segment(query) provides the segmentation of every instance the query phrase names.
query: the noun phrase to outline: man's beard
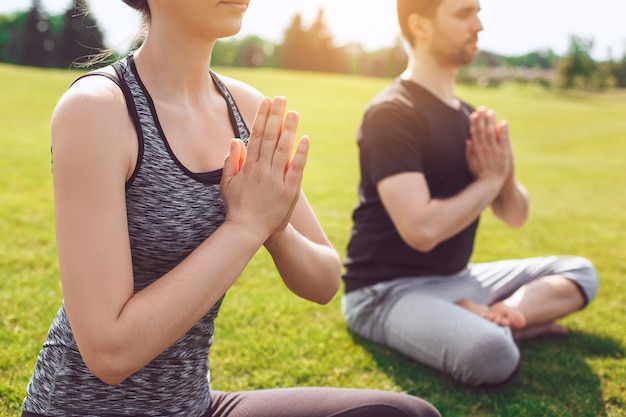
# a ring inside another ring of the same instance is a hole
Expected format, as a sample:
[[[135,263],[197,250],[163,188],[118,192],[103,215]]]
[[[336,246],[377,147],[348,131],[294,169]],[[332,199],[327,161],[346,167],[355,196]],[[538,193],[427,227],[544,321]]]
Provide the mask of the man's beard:
[[[431,46],[431,53],[439,64],[443,66],[458,68],[469,64],[473,62],[477,54],[477,50],[474,46],[477,39],[472,39],[454,50],[439,43]]]

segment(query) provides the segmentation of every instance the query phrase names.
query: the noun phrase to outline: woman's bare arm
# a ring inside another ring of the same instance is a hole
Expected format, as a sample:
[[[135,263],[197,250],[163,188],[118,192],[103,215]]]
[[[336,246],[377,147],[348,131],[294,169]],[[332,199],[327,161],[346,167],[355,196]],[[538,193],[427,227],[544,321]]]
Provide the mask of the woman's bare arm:
[[[137,154],[137,139],[120,92],[109,82],[91,77],[77,83],[61,100],[54,113],[52,125],[53,170],[58,253],[65,306],[79,349],[87,365],[95,375],[108,384],[117,384],[144,366],[176,341],[206,313],[234,282],[252,257],[282,220],[298,190],[299,173],[289,174],[296,177],[286,186],[284,180],[271,173],[267,164],[272,152],[265,148],[262,160],[246,162],[240,171],[241,150],[235,143],[224,165],[224,176],[231,181],[222,187],[228,209],[226,222],[173,270],[140,292],[133,294],[133,279],[125,203],[125,183],[133,169]],[[278,130],[278,122],[268,116],[271,105],[267,100],[262,111],[270,121],[256,128],[257,135],[251,136],[251,143],[260,142],[265,135],[279,137],[271,132]],[[253,206],[265,215],[258,216],[248,208]],[[306,159],[306,151],[296,158]],[[238,175],[243,172],[256,175]]]

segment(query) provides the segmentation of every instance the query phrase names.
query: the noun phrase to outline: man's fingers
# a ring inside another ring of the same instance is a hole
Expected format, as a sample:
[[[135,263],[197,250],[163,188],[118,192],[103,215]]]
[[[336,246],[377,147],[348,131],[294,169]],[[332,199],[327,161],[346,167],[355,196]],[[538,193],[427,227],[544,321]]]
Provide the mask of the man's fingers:
[[[498,130],[498,135],[499,139],[502,143],[507,144],[510,142],[509,130],[509,126],[507,121],[505,120],[500,122]]]
[[[491,110],[487,111],[485,116],[486,118],[486,132],[485,136],[488,143],[491,144],[495,144],[497,140],[496,129],[496,116],[494,111]]]
[[[471,115],[470,120],[470,126],[471,134],[472,138],[476,143],[481,144],[485,142],[486,120],[485,115],[485,111],[486,111],[484,107],[480,107]]]
[[[472,138],[478,145],[495,146],[499,141],[499,129],[495,112],[493,110],[489,110],[483,107],[479,107],[470,117],[470,131]]]

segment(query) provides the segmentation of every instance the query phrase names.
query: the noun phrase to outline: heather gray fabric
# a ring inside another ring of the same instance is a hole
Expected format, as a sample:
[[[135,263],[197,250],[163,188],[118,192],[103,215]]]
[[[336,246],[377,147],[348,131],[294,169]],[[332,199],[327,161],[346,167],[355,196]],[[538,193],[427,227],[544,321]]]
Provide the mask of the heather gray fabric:
[[[86,367],[80,355],[63,305],[59,310],[51,326],[27,389],[27,395],[22,410],[51,417],[62,416],[179,416],[183,417],[199,416],[206,412],[210,402],[208,351],[213,341],[214,320],[221,304],[221,300],[195,326],[173,345],[145,367],[119,385],[109,386],[97,379]],[[192,173],[185,168],[171,152],[158,121],[152,101],[139,78],[130,56],[116,65],[121,87],[125,90],[130,113],[138,128],[139,156],[135,173],[126,185],[126,201],[133,267],[135,291],[139,291],[173,268],[222,224],[225,217],[225,209],[220,189],[221,170],[210,173]],[[247,142],[249,133],[229,93],[213,72],[213,78],[229,105],[234,134]]]
[[[404,277],[355,290],[344,295],[342,302],[343,313],[349,328],[363,337],[394,349],[415,360],[451,375],[454,379],[469,385],[496,385],[508,380],[517,370],[520,359],[519,350],[509,328],[499,326],[455,304],[459,300],[466,299],[482,305],[488,305],[508,297],[520,287],[537,278],[549,275],[562,275],[577,284],[588,303],[595,297],[598,287],[598,281],[595,269],[587,259],[573,256],[548,256],[542,257],[472,264],[458,273],[446,276]]]

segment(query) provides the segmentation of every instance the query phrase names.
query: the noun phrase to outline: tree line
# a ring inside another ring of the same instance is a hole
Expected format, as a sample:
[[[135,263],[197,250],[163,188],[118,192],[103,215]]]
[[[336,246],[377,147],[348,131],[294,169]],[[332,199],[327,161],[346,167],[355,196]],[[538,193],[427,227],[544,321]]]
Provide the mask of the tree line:
[[[313,23],[306,27],[300,14],[296,14],[285,31],[282,42],[278,44],[271,43],[257,36],[249,36],[241,39],[233,38],[218,41],[213,51],[212,64],[216,66],[273,67],[306,71],[315,71],[389,77],[398,75],[406,66],[407,58],[402,41],[398,38],[394,45],[375,51],[367,51],[357,42],[337,47],[325,20],[324,10],[320,9]],[[29,10],[8,15],[0,15],[0,62],[31,66],[64,68],[89,65],[94,66],[104,65],[120,56],[116,53],[109,54],[107,59],[92,59],[105,50],[102,34],[95,19],[88,11],[86,0],[72,0],[64,14],[50,17],[43,9],[40,0],[33,0]],[[475,62],[462,70],[460,80],[464,82],[494,85],[510,80],[540,83],[550,88],[603,90],[615,87],[626,88],[626,51],[621,59],[610,59],[605,62],[596,62],[590,56],[594,41],[572,35],[568,52],[562,57],[549,50],[533,52],[522,56],[508,57],[482,50]]]
[[[0,61],[4,62],[30,66],[66,68],[87,61],[87,57],[98,53],[104,49],[103,36],[95,20],[87,11],[87,5],[85,0],[74,0],[63,14],[55,16],[49,16],[42,7],[40,0],[34,0],[29,10],[9,15],[0,15]]]

